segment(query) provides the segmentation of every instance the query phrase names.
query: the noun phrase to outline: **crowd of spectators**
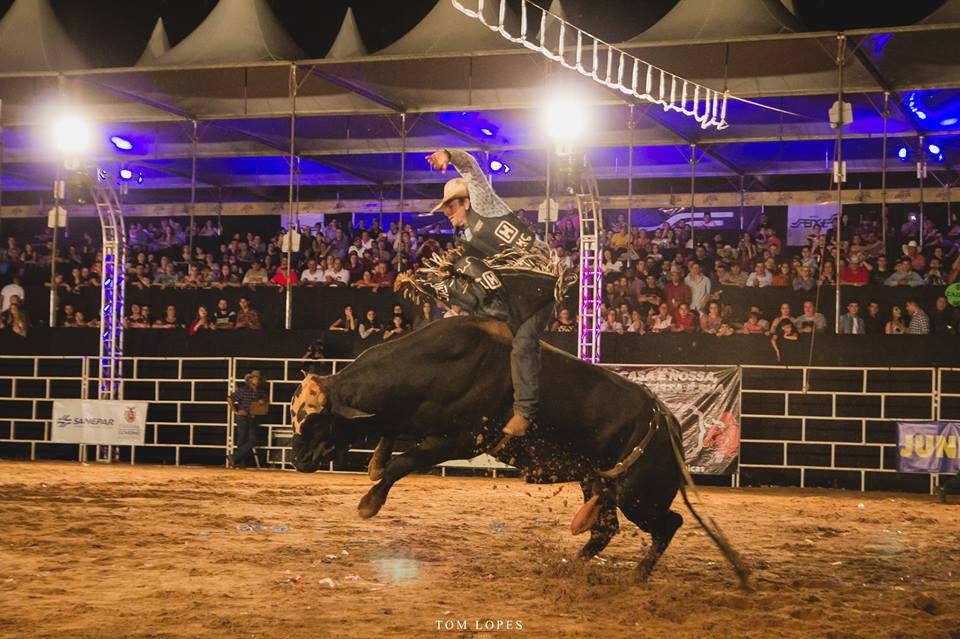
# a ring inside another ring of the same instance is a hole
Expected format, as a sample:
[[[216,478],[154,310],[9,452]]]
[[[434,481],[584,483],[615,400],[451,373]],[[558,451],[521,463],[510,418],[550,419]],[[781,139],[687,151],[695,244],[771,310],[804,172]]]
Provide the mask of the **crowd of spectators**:
[[[838,243],[834,231],[812,227],[803,246],[790,248],[764,217],[755,233],[720,231],[708,213],[693,227],[686,221],[649,230],[633,227],[619,214],[604,234],[602,259],[604,290],[598,319],[602,331],[624,333],[704,333],[723,337],[735,334],[764,334],[777,339],[795,339],[798,334],[832,331],[818,305],[833,303],[818,296],[821,286],[944,286],[957,281],[960,270],[960,224],[955,216],[949,228],[939,228],[927,217],[922,232],[913,217],[882,239],[876,216],[865,215],[855,221],[844,215],[842,240]],[[396,275],[453,246],[451,234],[429,233],[392,222],[384,229],[375,217],[368,226],[361,218],[353,228],[337,219],[300,230],[300,244],[288,266],[281,229],[267,237],[253,232],[225,234],[210,219],[194,230],[193,251],[187,230],[174,219],[128,225],[127,286],[137,289],[215,289],[267,287],[282,292],[286,286],[367,288],[372,295],[392,288]],[[955,310],[943,296],[929,309],[912,300],[901,306],[850,303],[840,321],[840,333],[955,333],[959,321]],[[173,304],[161,309],[132,304],[124,324],[130,328],[180,328],[195,334],[206,330],[260,329],[262,320],[247,296],[240,298],[236,309],[223,297],[214,309],[201,306],[182,318]],[[0,327],[24,333],[31,322],[22,306],[25,293],[19,281],[26,271],[49,272],[51,247],[46,237],[32,244],[8,236],[0,261],[7,283],[1,290]],[[59,246],[55,287],[65,298],[101,284],[101,248],[88,232]],[[363,339],[389,339],[442,313],[460,314],[459,308],[429,308],[412,321],[396,311],[390,318],[378,318],[372,309],[348,310],[328,328],[355,331]],[[723,291],[770,287],[803,295],[802,310],[784,302],[775,313],[757,306],[735,310],[724,298]],[[562,218],[546,238],[556,256],[569,268],[577,268],[579,237],[575,216]],[[59,309],[60,325],[67,327],[98,326],[96,308],[81,309],[64,302]],[[577,316],[564,308],[551,328],[558,332],[575,331]]]
[[[843,287],[883,286],[896,287],[943,286],[956,282],[960,273],[960,222],[945,231],[936,228],[930,219],[925,220],[923,238],[912,219],[882,242],[876,220],[867,215],[855,222],[843,215],[842,238],[838,244],[834,231],[812,226],[803,246],[789,247],[764,218],[756,234],[743,233],[733,242],[714,229],[708,213],[694,230],[685,220],[674,227],[665,224],[652,232],[628,226],[622,214],[606,233],[602,261],[604,292],[598,320],[602,331],[624,333],[700,332],[722,337],[734,334],[764,334],[776,340],[796,340],[801,333],[832,331],[816,304],[833,305],[833,294],[821,300],[817,287],[839,285]],[[915,298],[883,310],[877,301],[871,301],[861,316],[858,302],[849,303],[839,325],[841,334],[897,334],[956,333],[960,315],[941,295],[932,308],[923,309]],[[724,300],[724,290],[769,288],[785,290],[784,299],[804,295],[803,312],[785,302],[770,317],[757,305],[738,314]],[[557,321],[553,330],[572,330]],[[896,256],[887,255],[887,247],[895,247]],[[577,325],[568,315],[569,326]]]

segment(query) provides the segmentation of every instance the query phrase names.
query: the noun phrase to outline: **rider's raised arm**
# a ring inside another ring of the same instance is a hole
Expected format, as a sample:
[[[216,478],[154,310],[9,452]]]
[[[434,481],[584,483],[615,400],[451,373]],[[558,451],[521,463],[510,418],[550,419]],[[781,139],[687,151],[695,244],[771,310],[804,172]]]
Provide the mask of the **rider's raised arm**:
[[[511,209],[497,196],[476,160],[473,156],[463,151],[454,149],[446,151],[455,167],[467,183],[472,209],[479,215],[483,217],[499,217],[511,213]]]

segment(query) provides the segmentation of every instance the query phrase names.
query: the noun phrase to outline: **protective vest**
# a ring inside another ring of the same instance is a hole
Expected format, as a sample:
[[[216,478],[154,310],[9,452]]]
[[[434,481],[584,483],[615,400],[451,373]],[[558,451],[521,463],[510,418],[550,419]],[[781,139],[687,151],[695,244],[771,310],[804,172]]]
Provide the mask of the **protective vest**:
[[[482,257],[490,257],[508,249],[530,251],[534,245],[536,238],[521,218],[512,212],[499,217],[481,217],[472,208],[467,210],[467,228],[458,234],[458,240],[469,252]]]

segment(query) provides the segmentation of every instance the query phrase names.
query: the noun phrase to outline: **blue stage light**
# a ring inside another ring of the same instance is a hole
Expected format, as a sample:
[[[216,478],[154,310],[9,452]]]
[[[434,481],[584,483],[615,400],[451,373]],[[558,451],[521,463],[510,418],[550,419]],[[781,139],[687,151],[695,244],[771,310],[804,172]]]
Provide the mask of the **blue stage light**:
[[[897,157],[902,161],[907,161],[908,155],[908,149],[905,147],[900,147],[897,153]]]
[[[493,131],[488,128],[483,127],[479,130],[486,136],[490,137],[494,135]]]
[[[939,153],[937,156],[936,161],[941,163],[944,161],[944,157],[942,153]]]
[[[916,115],[919,119],[924,120],[928,117],[927,116],[925,112],[921,111],[915,111]]]
[[[506,174],[510,172],[512,170],[510,166],[505,163],[503,165],[503,173]]]
[[[933,155],[939,155],[941,151],[940,147],[937,145],[932,143],[928,145],[928,147],[929,152]]]
[[[940,126],[951,126],[955,125],[959,121],[957,117],[950,117],[940,121]]]
[[[119,136],[112,136],[110,139],[111,143],[119,150],[128,151],[133,148],[133,143]]]
[[[144,180],[143,174],[142,172],[138,172],[137,179],[137,184],[142,184]]]
[[[119,171],[119,175],[122,180],[130,180],[133,176],[133,172],[129,169],[122,169]]]
[[[491,160],[489,164],[490,171],[496,172],[500,171],[503,167],[503,163],[498,160]]]

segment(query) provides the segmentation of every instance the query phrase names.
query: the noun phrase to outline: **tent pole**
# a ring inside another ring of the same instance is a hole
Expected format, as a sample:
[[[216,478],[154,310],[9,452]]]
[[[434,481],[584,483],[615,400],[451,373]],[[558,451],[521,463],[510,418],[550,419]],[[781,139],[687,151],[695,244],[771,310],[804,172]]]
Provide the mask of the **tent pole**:
[[[291,273],[293,252],[292,248],[293,238],[293,214],[295,146],[297,75],[295,64],[290,64],[288,92],[291,110],[290,119],[289,150],[289,174],[287,239],[287,256],[285,310],[285,329],[290,330],[292,326],[292,292]]]
[[[924,223],[924,179],[927,173],[927,166],[925,152],[925,137],[921,134],[918,139],[919,142],[918,147],[917,177],[919,190],[919,221],[918,242],[919,250],[923,251]]]
[[[885,90],[884,95],[883,126],[881,177],[881,206],[882,238],[883,253],[887,254],[887,231],[888,221],[887,198],[886,181],[887,183],[887,150],[888,136],[887,129],[889,113],[889,102],[890,92]]]
[[[65,159],[62,154],[58,154],[56,160],[57,161],[54,188],[54,199],[51,256],[49,313],[48,326],[53,329],[56,325],[57,295],[55,278],[56,274],[57,244],[61,202],[62,198],[65,194],[65,185],[62,172]],[[58,76],[58,91],[61,103],[64,99],[66,78],[61,72]]]
[[[197,173],[198,130],[198,123],[196,119],[192,119],[192,132],[191,136],[192,144],[192,158],[191,179],[190,200],[189,223],[189,249],[190,259],[193,260],[194,242],[196,193]]]
[[[403,227],[403,213],[405,206],[405,163],[407,136],[406,112],[400,114],[401,116],[401,168],[399,202],[400,206],[399,217],[399,232],[402,233]]]
[[[546,153],[546,173],[545,190],[546,196],[545,200],[546,210],[544,222],[544,240],[549,242],[550,226],[549,218],[550,214],[551,183],[552,159],[553,149],[548,145]]]
[[[632,103],[629,108],[630,118],[628,122],[629,135],[628,154],[629,152],[628,163],[628,183],[627,187],[628,207],[627,221],[628,229],[628,234],[631,235],[633,230],[632,225],[633,188],[634,168],[633,169],[634,134],[636,123],[634,117],[634,106]]]
[[[740,197],[739,212],[739,229],[742,235],[744,224],[744,216],[745,198],[744,181],[745,177],[743,173],[740,176],[740,182],[739,193]]]
[[[838,115],[834,171],[834,179],[837,185],[835,232],[836,254],[837,258],[834,264],[834,275],[836,279],[835,290],[835,333],[839,333],[841,301],[840,270],[842,226],[842,198],[843,174],[842,145],[844,120],[843,97],[843,72],[845,53],[845,35],[841,33],[837,35],[838,45],[837,53],[838,85],[837,99]]]
[[[690,157],[689,161],[690,167],[690,222],[691,244],[692,250],[696,245],[695,220],[695,212],[696,210],[694,201],[695,197],[695,161],[696,144],[690,144]]]

